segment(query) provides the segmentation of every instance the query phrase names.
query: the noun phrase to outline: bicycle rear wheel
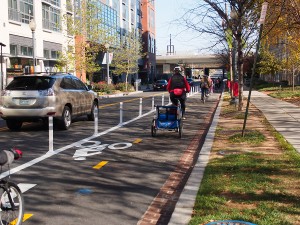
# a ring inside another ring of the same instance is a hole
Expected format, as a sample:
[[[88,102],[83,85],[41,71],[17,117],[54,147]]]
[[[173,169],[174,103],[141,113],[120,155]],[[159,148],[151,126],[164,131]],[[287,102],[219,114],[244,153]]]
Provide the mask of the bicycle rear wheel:
[[[22,223],[24,212],[24,201],[23,196],[18,186],[12,182],[8,182],[7,185],[7,190],[4,189],[4,187],[1,187],[0,200],[0,225],[21,225]],[[10,202],[9,197],[10,195],[13,204],[11,204],[11,200]]]

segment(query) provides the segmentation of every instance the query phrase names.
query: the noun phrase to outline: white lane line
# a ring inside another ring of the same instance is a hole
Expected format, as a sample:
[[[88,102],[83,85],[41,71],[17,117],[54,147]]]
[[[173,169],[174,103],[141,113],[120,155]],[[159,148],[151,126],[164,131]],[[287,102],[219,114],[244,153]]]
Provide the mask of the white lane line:
[[[63,147],[59,149],[49,152],[46,153],[46,154],[34,159],[30,161],[3,173],[0,175],[0,179],[2,179],[11,174],[12,174],[16,173],[20,171],[36,164],[50,157],[66,150],[70,148],[75,147],[93,139],[104,135],[108,133],[116,130],[122,127],[123,126],[133,122],[143,117],[147,116],[152,113],[156,111],[154,110],[152,110],[144,114],[126,122],[122,122],[124,123],[122,125],[118,125],[100,133],[96,134],[93,135],[89,137],[76,142],[69,145]]]

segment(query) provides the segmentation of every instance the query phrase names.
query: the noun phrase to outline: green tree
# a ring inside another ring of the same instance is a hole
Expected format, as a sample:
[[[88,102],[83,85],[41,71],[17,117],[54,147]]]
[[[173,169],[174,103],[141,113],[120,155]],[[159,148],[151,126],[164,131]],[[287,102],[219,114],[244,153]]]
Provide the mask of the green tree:
[[[96,60],[98,53],[105,50],[104,43],[116,43],[116,37],[108,34],[115,33],[103,27],[103,22],[101,18],[101,10],[102,12],[101,4],[95,0],[82,0],[77,8],[74,9],[74,15],[67,14],[63,16],[64,28],[65,28],[64,32],[71,37],[68,41],[67,45],[68,47],[61,52],[58,64],[60,68],[63,68],[68,72],[72,66],[84,81],[84,75],[88,74],[90,81],[93,73],[100,70],[100,66]],[[109,29],[117,29],[115,26]]]
[[[126,92],[128,89],[128,76],[129,74],[133,74],[138,72],[138,60],[143,56],[142,51],[142,42],[140,37],[138,37],[134,31],[128,33],[128,35],[124,37],[120,44],[114,51],[113,59],[112,64],[115,68],[114,73],[120,75],[125,74],[126,76]]]
[[[254,0],[242,0],[244,1],[230,0],[221,1],[217,0],[203,0],[202,2],[197,4],[193,9],[188,10],[180,20],[188,28],[198,33],[196,34],[208,34],[210,35],[213,49],[221,48],[229,50],[228,48],[234,48],[237,55],[237,60],[236,64],[237,70],[233,70],[238,73],[239,91],[239,99],[238,110],[243,110],[243,75],[242,66],[244,61],[244,57],[247,57],[253,50],[253,48],[257,42],[259,26],[257,24],[260,14],[262,2]]]
[[[300,41],[298,37],[295,38],[295,36],[291,36],[287,38],[288,57],[287,55],[287,57],[283,59],[283,64],[285,69],[291,73],[288,74],[292,75],[289,77],[291,78],[290,80],[292,84],[293,90],[294,92],[295,80],[296,72],[300,70]]]
[[[273,82],[275,82],[275,77],[276,73],[282,69],[282,63],[275,55],[275,54],[266,49],[262,49],[261,53],[260,54],[261,59],[259,63],[258,62],[259,67],[258,71],[259,69],[260,74],[265,75],[271,75],[272,77]]]

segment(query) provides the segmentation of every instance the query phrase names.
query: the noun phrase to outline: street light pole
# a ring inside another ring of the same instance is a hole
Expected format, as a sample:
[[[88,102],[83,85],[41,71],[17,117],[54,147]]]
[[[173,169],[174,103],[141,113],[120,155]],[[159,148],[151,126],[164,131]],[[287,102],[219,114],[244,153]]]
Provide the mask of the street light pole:
[[[1,42],[0,41],[1,51],[1,57],[0,55],[1,59],[1,70],[0,85],[0,91],[2,91],[3,87],[3,64],[2,51],[2,47],[3,47],[7,46]]]
[[[32,32],[32,37],[33,53],[33,61],[34,73],[35,71],[36,64],[35,49],[35,36],[36,24],[34,19],[31,19],[29,25],[30,28]]]
[[[106,58],[107,72],[107,84],[110,84],[109,69],[109,51],[108,50],[110,46],[107,42],[105,45],[106,51]]]

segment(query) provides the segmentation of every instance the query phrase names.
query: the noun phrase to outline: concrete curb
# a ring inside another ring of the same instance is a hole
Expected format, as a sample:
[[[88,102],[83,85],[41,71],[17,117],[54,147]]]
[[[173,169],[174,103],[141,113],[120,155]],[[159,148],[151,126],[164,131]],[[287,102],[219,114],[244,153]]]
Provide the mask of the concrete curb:
[[[130,95],[141,93],[145,92],[143,91],[136,91],[134,92],[122,93],[110,95],[102,95],[98,96],[99,99],[112,98],[116,97],[120,97]]]
[[[168,224],[169,225],[187,225],[190,221],[194,206],[196,197],[201,183],[206,166],[209,160],[210,153],[213,143],[216,129],[221,109],[222,101],[224,96],[222,95],[212,122],[206,137],[205,142],[200,152],[198,159],[188,180],[178,200],[174,211]]]

